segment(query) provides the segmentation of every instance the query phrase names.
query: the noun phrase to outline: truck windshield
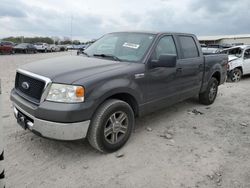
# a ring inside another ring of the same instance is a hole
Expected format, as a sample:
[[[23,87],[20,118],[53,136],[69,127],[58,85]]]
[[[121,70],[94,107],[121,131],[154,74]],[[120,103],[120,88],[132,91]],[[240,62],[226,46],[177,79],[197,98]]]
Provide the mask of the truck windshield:
[[[242,53],[242,49],[240,48],[233,48],[228,50],[224,50],[221,52],[229,55],[233,55],[237,57],[241,57]]]
[[[90,46],[84,51],[86,55],[94,57],[103,58],[111,58],[111,56],[113,60],[117,59],[121,61],[124,61],[137,62],[141,60],[148,49],[152,43],[156,35],[152,34],[142,33],[127,33],[123,32],[125,33],[113,33],[105,35]]]

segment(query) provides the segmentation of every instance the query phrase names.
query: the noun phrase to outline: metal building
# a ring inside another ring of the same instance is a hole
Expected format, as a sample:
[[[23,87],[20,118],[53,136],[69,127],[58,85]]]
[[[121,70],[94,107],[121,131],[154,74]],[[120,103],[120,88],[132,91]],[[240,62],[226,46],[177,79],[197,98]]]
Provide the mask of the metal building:
[[[239,45],[246,44],[250,44],[250,34],[242,34],[240,35],[230,35],[212,36],[199,36],[198,39],[199,40],[201,44],[207,44],[205,45],[212,44],[217,44],[221,45],[226,44]]]

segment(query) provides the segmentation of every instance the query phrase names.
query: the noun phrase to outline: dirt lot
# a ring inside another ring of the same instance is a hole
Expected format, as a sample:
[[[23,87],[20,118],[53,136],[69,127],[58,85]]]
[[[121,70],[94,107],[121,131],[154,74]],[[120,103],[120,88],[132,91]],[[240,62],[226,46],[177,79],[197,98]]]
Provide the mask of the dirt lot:
[[[62,142],[44,139],[20,128],[17,124],[13,115],[9,98],[10,91],[14,84],[15,70],[19,66],[32,61],[61,55],[70,54],[70,52],[60,53],[25,55],[0,56],[0,76],[2,80],[4,94],[3,98],[5,111],[3,117],[5,139],[7,187],[27,187],[31,188],[38,187],[123,187],[167,187],[171,188],[180,187],[201,187],[250,188],[250,182],[250,77],[246,77],[239,84],[227,83],[220,86],[217,100],[214,104],[208,107],[199,104],[195,98],[139,119],[137,119],[135,131],[128,143],[118,152],[122,155],[119,159],[116,153],[110,154],[100,154],[90,147],[86,140],[71,142]]]

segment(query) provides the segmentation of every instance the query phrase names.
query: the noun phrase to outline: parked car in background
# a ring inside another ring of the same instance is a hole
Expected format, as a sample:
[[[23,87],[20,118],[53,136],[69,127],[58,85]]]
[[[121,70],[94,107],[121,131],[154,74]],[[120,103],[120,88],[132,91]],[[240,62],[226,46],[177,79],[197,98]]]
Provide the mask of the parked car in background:
[[[73,50],[74,48],[74,46],[72,45],[67,45],[67,49],[69,50]]]
[[[60,51],[60,47],[54,44],[53,44],[51,45],[50,45],[52,53],[53,52],[59,52]]]
[[[215,54],[220,52],[220,49],[216,48],[207,47],[203,47],[201,48],[204,55]]]
[[[1,78],[0,81],[0,188],[4,188],[5,187],[5,183],[4,181],[5,177],[4,164],[4,150],[3,146],[4,148],[3,139],[4,141],[3,136],[3,132],[2,115],[3,110],[2,107],[2,97],[1,82]]]
[[[239,46],[236,46],[222,51],[221,53],[229,54],[228,55],[229,60],[228,69],[228,77],[232,82],[236,82],[240,81],[241,77],[244,75],[250,74],[250,45],[243,45]]]
[[[195,35],[179,33],[127,32],[118,32],[105,35],[85,50],[82,56],[66,56],[34,62],[24,65],[17,70],[15,83],[15,87],[11,92],[14,113],[20,126],[40,136],[60,140],[76,140],[87,137],[90,144],[96,149],[102,152],[114,152],[125,144],[133,131],[135,117],[144,115],[197,95],[201,104],[210,105],[215,101],[219,85],[224,83],[227,73],[228,56],[224,54],[203,56],[199,43]]]
[[[35,43],[34,46],[36,47],[37,51],[42,52],[46,52],[44,53],[48,52],[52,52],[51,46],[49,44],[45,43]]]
[[[17,45],[14,47],[14,52],[17,53],[36,53],[37,51],[36,47],[32,44],[26,43],[22,43]]]
[[[88,43],[90,44],[82,45],[82,47],[80,47],[77,51],[77,55],[79,55],[83,53],[85,49],[86,49],[93,43]]]
[[[16,45],[12,42],[7,41],[3,41],[1,42],[0,43],[0,54],[13,54],[14,52],[13,47]]]
[[[206,46],[203,44],[202,46],[201,44],[203,54],[206,55],[219,53],[223,50],[231,47],[233,46],[230,44],[211,44]]]
[[[60,49],[60,51],[68,51],[67,46],[65,45],[58,45],[58,46]]]

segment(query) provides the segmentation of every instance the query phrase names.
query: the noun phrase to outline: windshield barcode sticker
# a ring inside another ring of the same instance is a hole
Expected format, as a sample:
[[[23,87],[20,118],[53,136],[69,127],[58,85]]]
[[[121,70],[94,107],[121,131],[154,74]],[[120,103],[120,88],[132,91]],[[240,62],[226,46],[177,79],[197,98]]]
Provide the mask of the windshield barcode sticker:
[[[132,49],[137,49],[141,46],[139,44],[127,43],[126,41],[123,45],[123,47],[134,48]]]

